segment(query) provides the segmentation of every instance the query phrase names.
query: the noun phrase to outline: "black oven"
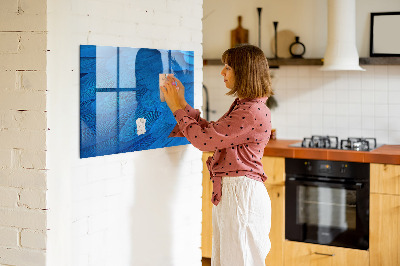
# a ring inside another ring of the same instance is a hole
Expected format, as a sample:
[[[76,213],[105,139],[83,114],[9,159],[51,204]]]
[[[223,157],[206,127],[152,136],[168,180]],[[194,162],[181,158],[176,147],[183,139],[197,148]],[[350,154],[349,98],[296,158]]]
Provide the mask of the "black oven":
[[[298,159],[291,159],[287,158],[285,162],[286,175],[285,222],[285,236],[288,240],[343,247],[367,250],[369,245],[369,164],[365,163]]]

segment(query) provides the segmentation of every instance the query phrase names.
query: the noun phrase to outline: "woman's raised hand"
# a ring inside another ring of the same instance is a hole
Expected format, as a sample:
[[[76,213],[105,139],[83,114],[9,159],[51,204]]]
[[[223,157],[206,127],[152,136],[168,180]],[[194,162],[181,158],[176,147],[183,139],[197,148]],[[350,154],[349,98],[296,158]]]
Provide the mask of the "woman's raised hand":
[[[174,78],[168,77],[161,89],[163,93],[167,104],[173,113],[178,109],[182,109],[186,107],[186,102],[184,98],[184,88],[182,84],[178,79]]]
[[[187,104],[186,100],[185,99],[185,88],[179,79],[178,79],[174,77],[169,76],[168,78],[169,78],[171,82],[175,82],[179,89],[178,88],[178,93],[180,104],[183,108],[185,108]]]

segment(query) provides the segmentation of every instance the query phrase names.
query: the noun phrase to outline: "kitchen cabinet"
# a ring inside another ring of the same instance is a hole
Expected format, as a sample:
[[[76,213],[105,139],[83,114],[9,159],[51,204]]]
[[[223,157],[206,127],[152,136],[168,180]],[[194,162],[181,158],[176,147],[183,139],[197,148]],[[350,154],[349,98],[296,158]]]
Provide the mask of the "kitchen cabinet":
[[[212,191],[212,183],[210,180],[210,175],[206,163],[208,157],[214,154],[211,152],[204,152],[202,156],[203,166],[203,179],[202,184],[203,188],[202,197],[202,231],[201,238],[202,246],[201,244],[202,250],[202,257],[211,258],[212,252],[212,207],[213,205],[211,201]]]
[[[271,249],[266,258],[266,266],[283,265],[283,258],[285,226],[284,217],[285,219],[285,186],[284,188],[285,180],[285,159],[282,157],[270,157],[264,156],[262,159],[263,168],[268,178],[265,183],[271,202],[271,228],[269,236],[271,243]]]
[[[364,266],[369,265],[369,255],[368,251],[345,248],[330,246],[312,244],[290,241],[285,241],[284,246],[285,257],[284,264],[286,266],[335,266],[339,265]]]
[[[281,157],[264,156],[261,161],[262,162],[264,171],[268,178],[265,182],[266,185],[284,185],[285,183],[285,158]]]
[[[266,266],[284,265],[283,264],[284,237],[285,231],[284,224],[284,218],[285,216],[284,209],[285,202],[284,204],[285,193],[284,195],[285,190],[284,186],[281,186],[265,184],[271,201],[271,228],[269,236],[271,243],[271,249],[268,254],[266,258]]]
[[[271,158],[274,156],[279,156],[289,158],[300,158],[330,160],[358,162],[370,163],[370,238],[368,251],[319,245],[283,240],[283,263],[274,257],[273,259],[277,261],[276,266],[283,265],[341,265],[345,266],[349,265],[384,266],[400,265],[400,159],[400,145],[384,145],[370,152],[348,151],[343,150],[309,149],[302,149],[289,146],[289,145],[300,141],[297,140],[276,140],[270,142],[265,150],[264,155],[265,158]],[[335,254],[334,257],[315,254],[314,252],[326,254]],[[269,181],[275,180],[273,175],[269,177]],[[282,237],[284,237],[284,231],[282,227]],[[271,256],[273,253],[274,243],[271,252]],[[270,193],[272,202],[274,200]],[[284,210],[284,203],[281,208]],[[283,184],[281,188],[286,188]],[[273,238],[271,231],[270,237]]]
[[[400,265],[400,183],[400,165],[378,164],[370,164],[371,174],[370,173],[371,184],[370,207],[370,254],[371,266],[380,265],[378,266]]]
[[[400,165],[382,164],[378,164],[370,163],[370,189],[371,193],[389,194],[394,195],[400,195]]]
[[[265,184],[266,187],[271,200],[272,210],[272,216],[270,238],[272,246],[270,251],[266,259],[266,265],[283,265],[283,261],[284,225],[284,182],[285,178],[284,171],[285,166],[284,165],[285,161],[283,157],[263,157],[262,160],[264,170],[268,178]],[[212,205],[211,201],[212,189],[212,184],[209,179],[210,179],[209,173],[206,165],[206,161],[209,156],[213,156],[211,152],[205,152],[203,155],[203,183],[202,206],[202,257],[210,258],[212,253]]]
[[[400,241],[399,243],[400,235],[400,196],[396,195],[375,194],[371,194],[370,203],[371,208],[370,213],[370,242],[371,266],[400,265]]]

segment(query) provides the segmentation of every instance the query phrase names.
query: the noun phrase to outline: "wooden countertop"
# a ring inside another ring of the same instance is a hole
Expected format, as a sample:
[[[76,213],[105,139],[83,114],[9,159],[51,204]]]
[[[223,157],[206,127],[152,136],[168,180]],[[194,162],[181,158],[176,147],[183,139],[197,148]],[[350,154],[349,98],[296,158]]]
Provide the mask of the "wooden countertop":
[[[264,156],[271,156],[291,158],[311,159],[322,160],[347,161],[356,162],[374,163],[395,164],[400,164],[400,145],[384,145],[368,152],[364,151],[338,150],[311,148],[290,147],[289,145],[302,141],[300,140],[270,140],[264,151]]]

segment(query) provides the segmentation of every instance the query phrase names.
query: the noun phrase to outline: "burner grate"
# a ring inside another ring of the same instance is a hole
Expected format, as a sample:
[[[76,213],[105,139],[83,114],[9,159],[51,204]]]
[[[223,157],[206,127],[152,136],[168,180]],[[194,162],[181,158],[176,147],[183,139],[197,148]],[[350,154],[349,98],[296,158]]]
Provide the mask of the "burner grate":
[[[350,137],[346,139],[342,139],[339,144],[339,140],[337,136],[321,135],[315,135],[303,138],[302,142],[294,145],[293,146],[308,148],[314,148],[337,149],[348,150],[363,151],[369,151],[377,148],[376,138]]]
[[[334,136],[322,136],[314,135],[310,138],[304,138],[301,145],[302,147],[315,148],[325,148],[338,149],[338,137]]]
[[[376,138],[347,138],[349,139],[345,139],[341,140],[341,149],[349,150],[364,151],[368,151],[372,149],[375,149],[377,146]]]

